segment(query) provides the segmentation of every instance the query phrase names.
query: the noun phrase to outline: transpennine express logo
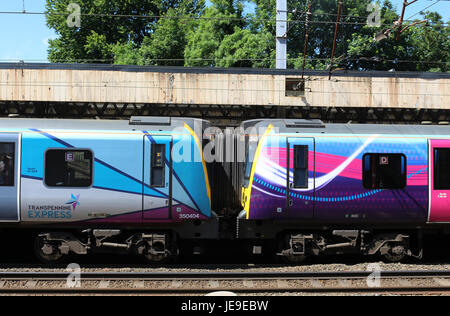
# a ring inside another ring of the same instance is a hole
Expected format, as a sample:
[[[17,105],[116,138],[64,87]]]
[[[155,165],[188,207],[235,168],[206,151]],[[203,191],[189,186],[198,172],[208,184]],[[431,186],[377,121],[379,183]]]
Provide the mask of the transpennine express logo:
[[[76,195],[76,196],[72,194],[71,195],[71,199],[65,204],[68,205],[72,205],[73,209],[74,212],[76,208],[76,207],[80,205],[79,198],[80,198],[80,194]]]

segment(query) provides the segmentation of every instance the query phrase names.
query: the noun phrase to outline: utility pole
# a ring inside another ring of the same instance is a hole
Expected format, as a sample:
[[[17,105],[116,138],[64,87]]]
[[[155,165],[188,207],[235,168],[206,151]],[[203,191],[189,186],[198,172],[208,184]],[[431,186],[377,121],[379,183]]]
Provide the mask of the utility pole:
[[[419,0],[414,0],[410,2],[406,0],[404,0],[403,5],[401,16],[399,20],[394,22],[394,25],[390,28],[377,33],[374,40],[378,42],[383,40],[389,37],[393,31],[393,30],[397,28],[397,33],[396,38],[397,42],[400,38],[400,35],[406,30],[411,27],[421,24],[425,24],[427,27],[428,23],[428,20],[424,20],[415,22],[410,24],[403,28],[402,28],[404,20],[404,16],[407,5],[408,6]]]
[[[309,23],[311,15],[311,0],[309,0],[308,3],[308,8],[306,17],[305,28],[305,36],[304,51],[303,58],[302,75],[302,79],[304,79],[304,74],[306,59],[307,52],[309,39]]]
[[[335,50],[339,24],[340,20],[341,10],[343,2],[340,0],[338,4],[338,10],[336,24],[334,36],[332,51],[331,61],[329,75],[329,80],[331,80],[331,78],[333,67]]]
[[[419,0],[413,0],[409,2],[406,0],[404,0],[403,5],[402,11],[398,26],[398,30],[396,38],[397,42],[399,40],[401,32],[402,32],[402,27],[405,11],[407,6],[408,6],[414,3]]]
[[[286,69],[287,55],[287,0],[277,0],[276,5],[276,11],[277,9],[276,16],[276,69]]]

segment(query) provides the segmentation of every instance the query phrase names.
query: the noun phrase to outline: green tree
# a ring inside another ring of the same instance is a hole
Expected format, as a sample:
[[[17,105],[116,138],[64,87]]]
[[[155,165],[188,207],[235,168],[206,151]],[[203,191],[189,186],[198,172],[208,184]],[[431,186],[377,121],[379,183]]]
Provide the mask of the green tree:
[[[50,41],[49,60],[53,62],[61,61],[112,62],[119,64],[236,67],[258,67],[271,68],[275,67],[276,0],[210,0],[210,6],[205,7],[205,0],[84,0],[47,0],[47,24],[56,30],[59,37]],[[375,70],[448,71],[450,40],[450,30],[439,14],[430,12],[421,13],[429,22],[428,26],[418,25],[406,29],[397,41],[393,25],[399,18],[389,0],[343,0],[341,20],[337,39],[334,65],[330,61],[338,6],[336,0],[310,0],[312,4],[306,65],[306,69],[342,68],[356,70]],[[303,54],[306,28],[305,23],[308,0],[290,0],[288,8],[288,68],[300,69],[303,64]],[[82,26],[78,28],[67,26],[67,5],[73,1],[81,3]],[[381,27],[375,27],[367,25],[368,3],[378,3],[381,9]],[[374,41],[375,34],[392,28],[392,35],[381,41]],[[249,7],[255,9],[245,14]]]
[[[154,34],[158,26],[159,16],[163,15],[170,10],[180,9],[198,11],[204,0],[97,0],[47,0],[46,6],[47,12],[46,17],[48,26],[56,31],[58,38],[49,41],[49,60],[53,62],[92,61],[110,63],[114,60],[115,53],[127,51],[131,54],[130,48],[136,49],[140,47],[144,39]],[[67,9],[70,3],[78,3],[81,8],[81,27],[70,27],[67,23],[67,18],[70,13]],[[129,58],[124,55],[120,55],[121,61],[136,61],[135,57]]]
[[[243,19],[243,1],[239,0],[211,0],[212,5],[205,9],[200,19],[195,23],[190,31],[187,35],[187,44],[184,51],[185,62],[185,66],[215,66],[216,53],[225,37],[234,33],[236,29],[241,29],[245,27],[245,22]]]
[[[346,66],[351,69],[364,70],[386,70],[393,69],[399,71],[448,71],[448,63],[450,59],[450,30],[443,23],[442,18],[438,13],[424,13],[424,18],[428,19],[429,24],[425,25],[421,24],[411,27],[402,32],[398,40],[396,39],[397,29],[392,29],[391,35],[387,38],[381,41],[374,41],[375,31],[370,29],[364,33],[355,35],[349,43],[347,53],[349,57]]]
[[[433,70],[448,71],[449,51],[449,29],[438,14],[429,12],[424,15],[430,22],[430,26],[417,25],[407,30],[396,41],[394,29],[389,38],[379,42],[374,41],[375,34],[392,27],[399,18],[390,1],[386,0],[381,3],[376,0],[381,9],[381,27],[373,27],[366,24],[369,13],[367,10],[368,0],[343,0],[342,15],[337,38],[334,67],[358,70],[386,70],[393,69],[397,70],[426,71]],[[309,38],[306,65],[306,69],[326,69],[330,67],[330,62],[337,11],[337,0],[318,0],[310,2],[312,14],[309,29]],[[303,53],[305,37],[305,14],[308,4],[308,0],[290,0],[288,4],[288,68],[301,68],[303,63]],[[263,18],[252,27],[258,30],[267,30],[270,34],[275,34],[274,23],[266,20],[275,21],[275,6],[276,0],[253,0],[257,7],[257,18]]]
[[[445,26],[441,16],[437,13],[428,12],[423,15],[427,20],[431,22],[431,26],[425,27],[416,27],[409,29],[408,37],[408,42],[412,48],[411,59],[419,61],[416,64],[415,70],[420,71],[440,71],[445,72],[449,71],[450,53],[450,28]]]
[[[272,34],[260,32],[261,33],[253,33],[248,29],[242,29],[236,28],[234,33],[225,36],[214,54],[215,60],[215,65],[219,67],[250,67],[267,68],[271,66],[271,53],[275,51],[270,49],[274,46],[272,42],[273,38]]]

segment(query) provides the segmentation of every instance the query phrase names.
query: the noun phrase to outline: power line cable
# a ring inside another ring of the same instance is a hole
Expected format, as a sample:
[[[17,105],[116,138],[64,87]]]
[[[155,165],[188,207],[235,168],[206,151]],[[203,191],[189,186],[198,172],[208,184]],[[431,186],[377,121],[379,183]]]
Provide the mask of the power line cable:
[[[163,62],[167,62],[174,61],[172,62],[185,61],[195,62],[200,61],[211,61],[211,62],[223,60],[242,61],[273,61],[277,59],[271,58],[232,58],[226,57],[228,58],[159,58],[145,59],[148,61]],[[408,63],[421,63],[444,64],[450,64],[450,61],[445,62],[441,61],[411,60],[391,59],[387,59],[375,57],[361,57],[357,58],[344,58],[337,61],[351,61],[374,62]],[[110,59],[59,59],[53,60],[57,63],[74,63],[97,62],[112,62],[115,60],[112,58]],[[308,57],[307,60],[312,61],[329,61],[331,58]],[[25,63],[25,61],[18,59],[0,59],[0,63],[2,61],[8,62],[15,61],[19,63]],[[28,62],[48,62],[48,60],[38,59],[28,59]],[[300,60],[300,57],[296,58],[287,58],[288,61],[295,61]]]
[[[437,0],[437,1],[423,9],[422,9],[413,15],[408,18],[409,21],[412,17],[413,17],[422,12],[423,12],[429,8],[440,2],[442,0]]]
[[[266,22],[273,23],[277,22],[276,19],[268,19],[248,17],[207,17],[185,16],[147,15],[138,15],[116,14],[83,13],[79,13],[81,17],[100,17],[123,18],[164,19],[194,20],[240,21],[247,21]],[[71,13],[43,12],[30,12],[8,11],[0,11],[0,14],[22,15],[54,15],[69,16]],[[367,22],[359,22],[343,21],[339,24],[348,25],[367,25]],[[308,23],[319,24],[335,24],[335,21],[311,21]],[[305,24],[305,21],[295,20],[278,20],[280,22],[287,22],[292,23]],[[337,14],[317,13],[313,13],[313,15],[327,15],[334,16]],[[380,26],[392,26],[392,23],[387,23]],[[348,16],[346,17],[362,18],[366,18],[368,17]],[[449,22],[444,22],[441,24],[449,24]],[[403,20],[405,21],[414,22],[411,20]],[[433,27],[433,24],[429,25]]]

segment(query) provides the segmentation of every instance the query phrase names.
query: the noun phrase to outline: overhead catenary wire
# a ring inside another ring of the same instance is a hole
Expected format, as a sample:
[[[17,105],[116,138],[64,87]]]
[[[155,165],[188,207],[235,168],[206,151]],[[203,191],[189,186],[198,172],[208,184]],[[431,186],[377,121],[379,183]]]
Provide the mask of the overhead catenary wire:
[[[235,62],[244,61],[274,61],[274,58],[235,58],[228,57],[224,58],[156,58],[146,59],[147,62],[180,62],[185,61],[194,62],[209,61],[211,62],[223,60],[230,60]],[[441,61],[411,60],[387,59],[376,57],[364,57],[362,56],[358,58],[343,58],[343,61],[355,62],[359,61],[364,62],[381,63],[379,62],[398,63],[432,64],[450,64],[450,61],[445,62]],[[109,59],[55,59],[54,62],[59,63],[68,63],[105,62],[115,62],[114,57]],[[0,59],[0,62],[15,62],[20,64],[30,62],[48,62],[48,60],[40,59],[27,59],[27,61],[16,59]],[[331,59],[329,58],[307,57],[308,61],[328,61]],[[296,58],[287,58],[288,61],[296,61],[300,60],[300,57]],[[150,63],[145,65],[135,65],[138,66],[152,66]]]
[[[411,19],[411,18],[419,14],[425,10],[426,10],[435,5],[441,1],[443,0],[438,0],[436,1],[432,4],[428,6],[427,7],[422,9],[408,18],[408,19],[404,21],[407,21]]]
[[[161,19],[193,20],[241,21],[250,21],[261,22],[276,23],[276,18],[270,19],[254,17],[212,17],[190,16],[179,16],[175,15],[171,16],[167,15],[144,15],[122,14],[84,13],[80,13],[80,17],[100,17],[123,18]],[[4,14],[19,15],[53,15],[70,16],[69,12],[65,13],[53,12],[36,12],[4,11],[0,11],[0,15]],[[341,21],[340,24],[347,25],[367,25],[367,22],[363,22]],[[326,21],[318,20],[316,21],[310,20],[309,24],[335,24],[335,21]],[[297,24],[305,24],[305,21],[297,20],[279,20],[279,22],[287,22]],[[336,14],[322,13],[314,13],[311,15],[323,15],[336,16]],[[352,16],[348,15],[344,15],[341,17],[368,18],[366,17]],[[394,21],[391,23],[387,23],[380,25],[380,27],[391,26]],[[441,25],[450,24],[449,22],[438,23]],[[406,22],[413,22],[413,20],[403,20]],[[432,23],[428,26],[435,26]],[[442,26],[446,28],[450,26]],[[297,12],[300,13],[307,13],[305,12]]]
[[[214,20],[249,20],[275,22],[275,19],[263,19],[252,17],[204,17],[194,16],[138,15],[104,14],[99,13],[80,13],[81,16],[104,17],[121,17],[134,18],[191,19],[199,20],[203,19]],[[345,62],[388,63],[400,64],[405,63],[443,65],[448,65],[450,62],[418,60],[391,60],[375,57],[363,57],[359,58],[344,58]],[[146,59],[147,63],[170,62],[197,62],[206,61],[214,62],[226,59],[216,58],[161,58],[159,59]],[[79,59],[75,58],[71,59],[52,60],[53,62],[64,63],[77,63],[96,62],[103,63],[107,62],[112,63],[116,60],[114,58],[106,59]],[[68,16],[70,12],[65,13],[51,12],[24,12],[4,11],[0,11],[0,14],[30,14],[28,15],[38,14],[42,15],[49,14]],[[336,21],[315,21],[308,19],[307,21],[293,20],[288,20],[289,23],[296,23],[307,24],[304,26],[309,26],[309,24],[336,24]],[[243,59],[225,58],[234,62],[245,61],[251,61],[272,62],[274,58],[249,58]],[[341,25],[366,25],[366,22],[339,21]],[[318,15],[335,16],[338,14],[330,13],[311,13],[311,16]],[[319,60],[328,61],[330,58],[314,58],[308,57],[307,60],[312,61],[317,61]],[[342,15],[342,17],[359,18],[367,18],[362,16]],[[1,60],[22,62],[22,60],[14,59],[0,59]],[[423,10],[427,9],[440,1],[448,1],[446,0],[438,0]],[[48,60],[37,60],[28,59],[29,61],[48,62]],[[288,58],[288,61],[297,61],[299,58]],[[438,23],[444,27],[448,27],[443,25],[449,23]],[[392,26],[392,24],[385,24],[385,26]],[[420,10],[416,15],[421,12]]]
[[[243,17],[209,17],[193,16],[163,15],[153,15],[131,14],[102,13],[84,13],[80,12],[80,16],[89,17],[95,17],[136,18],[141,18],[156,19],[160,18],[167,19],[184,19],[207,20],[234,20],[238,21],[243,20],[253,20],[260,21],[275,22],[275,19],[261,18],[256,18],[251,16]],[[13,14],[36,15],[57,15],[68,16],[72,13],[67,12],[31,11],[0,11],[0,14]],[[333,17],[337,16],[337,13],[313,12],[313,15],[318,16],[329,16]],[[347,15],[341,14],[341,17],[345,18],[366,19],[368,18],[365,16]],[[307,11],[296,11],[297,14],[303,15],[307,13]],[[405,22],[415,22],[409,19],[404,19]],[[430,7],[435,4],[433,4],[428,7],[421,10],[417,14]],[[450,22],[444,22],[444,24],[449,24]],[[438,0],[441,1],[450,1],[450,0]],[[327,21],[329,22],[336,23],[333,21]],[[286,22],[294,22],[290,20]]]

